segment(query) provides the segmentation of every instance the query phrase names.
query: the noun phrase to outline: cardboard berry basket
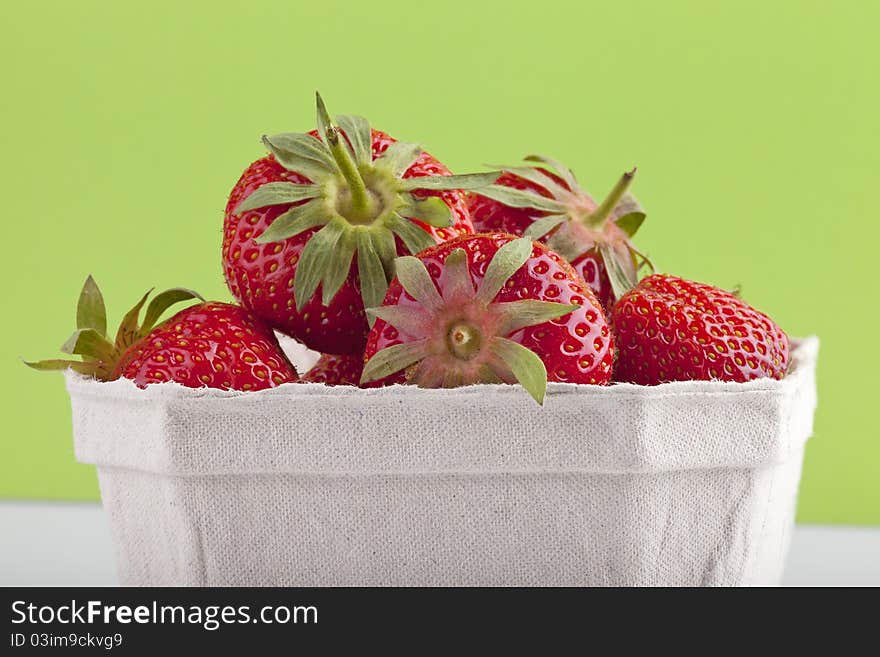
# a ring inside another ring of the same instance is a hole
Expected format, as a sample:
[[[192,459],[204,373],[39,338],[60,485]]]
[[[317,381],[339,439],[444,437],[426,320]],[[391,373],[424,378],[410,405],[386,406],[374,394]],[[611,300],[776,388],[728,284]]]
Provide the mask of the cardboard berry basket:
[[[549,385],[543,409],[518,386],[490,385],[444,390],[397,386],[373,390],[295,383],[256,393],[190,389],[171,383],[139,389],[126,380],[102,383],[68,372],[77,459],[97,466],[103,503],[110,517],[120,582],[131,585],[760,585],[779,583],[792,529],[804,447],[812,431],[818,339],[809,337],[796,343],[790,375],[781,381],[671,383],[654,387]]]

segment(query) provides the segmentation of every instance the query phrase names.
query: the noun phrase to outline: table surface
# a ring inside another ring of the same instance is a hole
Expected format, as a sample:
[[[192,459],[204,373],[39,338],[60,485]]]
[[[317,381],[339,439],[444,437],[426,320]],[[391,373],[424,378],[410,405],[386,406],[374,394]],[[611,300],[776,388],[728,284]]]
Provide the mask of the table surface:
[[[111,538],[107,519],[100,505],[84,503],[57,503],[30,501],[0,501],[0,586],[76,586],[80,585],[113,586],[117,584],[113,561]],[[880,528],[867,528],[800,525],[795,530],[783,584],[789,586],[880,586]]]

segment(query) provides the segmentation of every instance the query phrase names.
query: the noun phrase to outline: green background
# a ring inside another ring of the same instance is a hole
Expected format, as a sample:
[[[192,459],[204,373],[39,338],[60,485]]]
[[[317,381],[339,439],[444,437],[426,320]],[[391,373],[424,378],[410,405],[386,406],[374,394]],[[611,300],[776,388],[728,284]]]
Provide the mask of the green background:
[[[149,287],[192,286],[211,297],[228,299],[219,263],[222,212],[228,192],[245,166],[261,154],[260,133],[308,130],[314,123],[313,92],[320,89],[333,113],[360,113],[397,137],[422,143],[455,171],[473,170],[485,162],[513,162],[528,152],[548,153],[571,165],[594,195],[603,195],[626,167],[639,166],[635,190],[650,214],[638,240],[662,270],[726,286],[742,285],[746,299],[775,317],[791,335],[819,334],[823,342],[816,432],[807,452],[799,514],[801,522],[880,523],[880,444],[870,408],[875,402],[877,304],[868,281],[880,235],[874,202],[880,159],[877,80],[879,4],[862,2],[652,2],[500,3],[480,2],[201,2],[79,2],[4,3],[0,13],[0,65],[2,72],[0,179],[4,189],[1,269],[4,291],[0,369],[3,415],[0,497],[98,498],[94,470],[73,460],[68,403],[61,375],[35,373],[22,366],[18,357],[53,357],[73,327],[75,299],[86,273],[93,273],[105,291],[113,321]]]

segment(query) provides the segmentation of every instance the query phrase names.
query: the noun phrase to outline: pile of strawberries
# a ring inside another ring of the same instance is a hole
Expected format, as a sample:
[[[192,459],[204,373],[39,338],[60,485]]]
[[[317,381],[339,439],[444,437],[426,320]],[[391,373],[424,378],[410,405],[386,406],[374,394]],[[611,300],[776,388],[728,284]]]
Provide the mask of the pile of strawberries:
[[[624,174],[602,203],[596,203],[564,165],[547,157],[528,156],[524,165],[486,173],[455,175],[418,145],[399,142],[358,116],[331,117],[317,96],[317,131],[263,137],[268,154],[247,167],[232,190],[225,211],[222,263],[227,284],[239,305],[206,301],[190,289],[176,288],[156,295],[148,305],[149,292],[125,316],[115,336],[108,335],[104,300],[91,276],[85,281],[77,309],[77,329],[61,350],[81,358],[28,362],[37,369],[72,369],[105,381],[125,377],[140,386],[171,381],[190,386],[254,391],[296,381],[371,387],[400,383],[432,388],[488,383],[519,383],[541,403],[548,381],[601,385],[615,381],[649,385],[685,380],[746,381],[760,377],[783,378],[789,365],[789,340],[774,322],[730,292],[666,274],[638,275],[650,263],[631,241],[646,216],[628,190],[636,170]],[[280,348],[274,332],[282,333],[323,354],[315,366],[300,377]],[[199,300],[161,324],[160,317],[174,303]]]

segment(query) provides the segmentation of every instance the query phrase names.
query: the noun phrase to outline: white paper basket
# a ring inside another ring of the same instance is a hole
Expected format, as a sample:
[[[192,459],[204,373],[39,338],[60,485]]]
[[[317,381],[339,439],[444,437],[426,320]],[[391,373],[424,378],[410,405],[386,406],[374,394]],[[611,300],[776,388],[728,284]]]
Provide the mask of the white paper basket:
[[[654,387],[550,385],[543,409],[518,386],[490,385],[437,391],[400,386],[371,390],[297,383],[255,393],[190,389],[171,383],[139,389],[126,380],[102,384],[69,372],[76,457],[97,466],[103,504],[110,518],[120,582],[131,585],[738,585],[779,583],[789,542],[805,443],[812,431],[818,339],[798,341],[790,375],[783,381],[673,383]]]

